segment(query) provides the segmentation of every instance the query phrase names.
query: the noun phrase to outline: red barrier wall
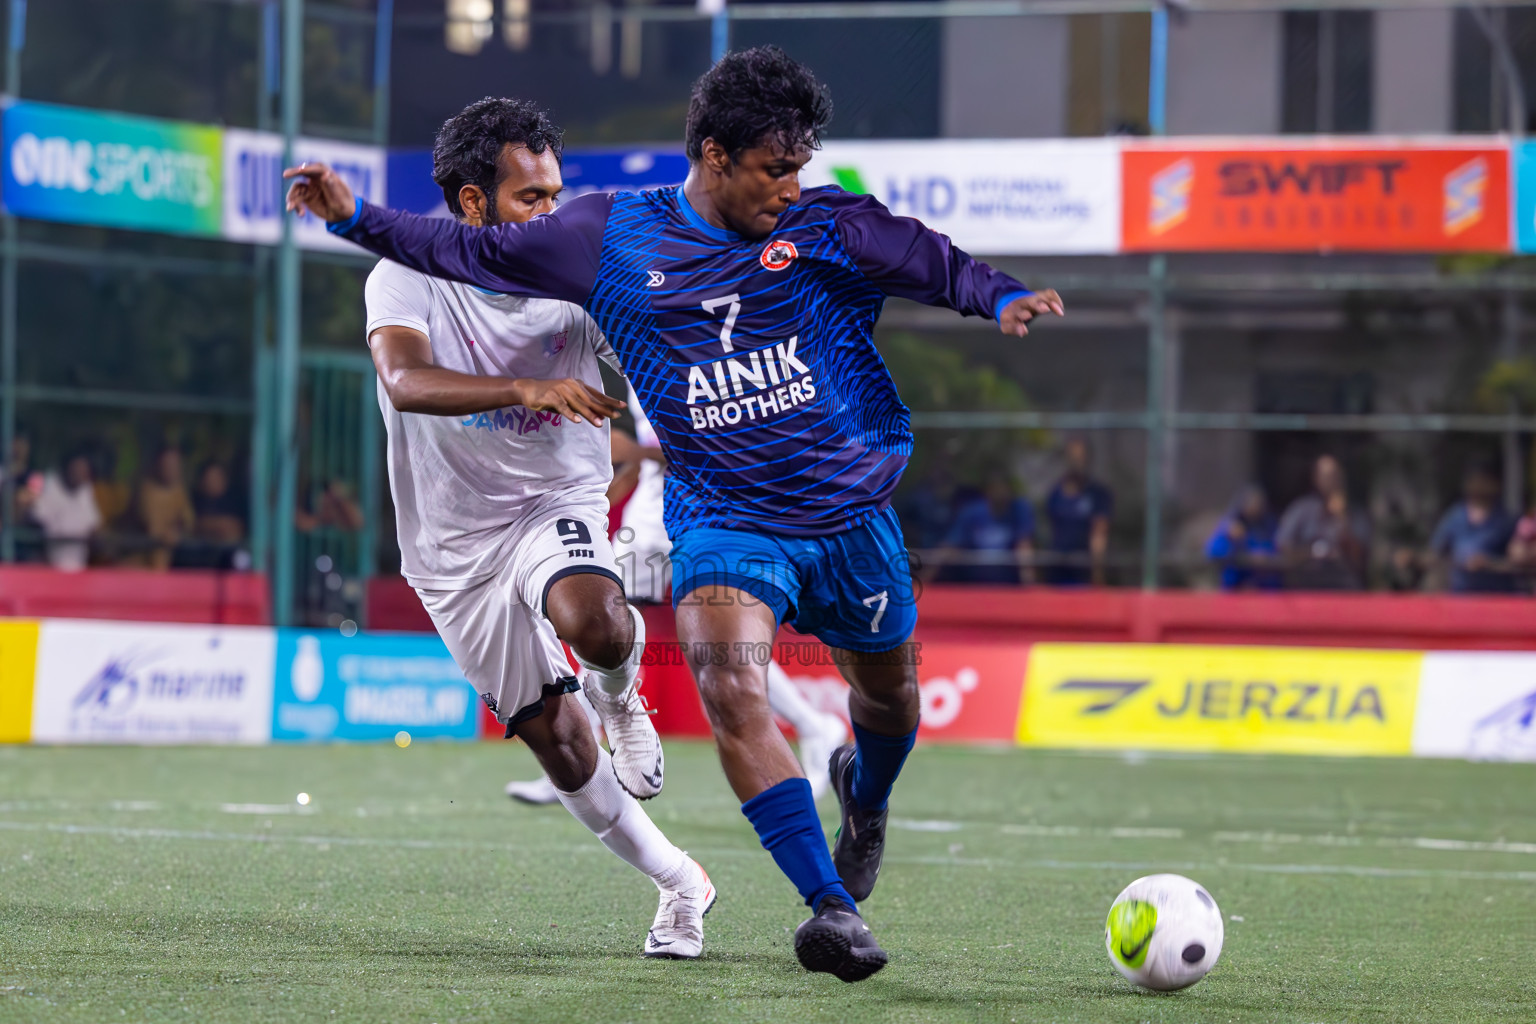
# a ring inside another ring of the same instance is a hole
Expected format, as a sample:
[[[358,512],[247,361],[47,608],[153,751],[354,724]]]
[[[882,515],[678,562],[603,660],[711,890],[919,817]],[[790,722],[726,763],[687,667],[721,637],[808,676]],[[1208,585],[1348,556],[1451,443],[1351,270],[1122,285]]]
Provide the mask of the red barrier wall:
[[[1010,742],[1030,644],[1038,642],[1167,643],[1388,648],[1414,650],[1536,650],[1536,601],[1530,598],[1328,593],[1245,594],[971,587],[931,587],[921,596],[916,638],[920,643],[919,677],[924,703],[922,737],[941,740]],[[656,713],[657,728],[667,735],[706,736],[710,732],[691,674],[680,658],[671,609],[651,606],[645,610],[649,643],[642,689]],[[778,657],[809,698],[827,710],[839,709],[844,693],[835,664],[816,660],[819,645],[786,629],[780,635]],[[430,629],[430,620],[404,581],[377,581],[370,591],[370,627],[377,629]]]
[[[47,566],[17,565],[0,567],[0,616],[37,618],[44,617],[252,625],[266,625],[272,622],[267,578],[263,574],[190,570],[167,572],[127,569],[92,569],[76,573],[61,572]]]

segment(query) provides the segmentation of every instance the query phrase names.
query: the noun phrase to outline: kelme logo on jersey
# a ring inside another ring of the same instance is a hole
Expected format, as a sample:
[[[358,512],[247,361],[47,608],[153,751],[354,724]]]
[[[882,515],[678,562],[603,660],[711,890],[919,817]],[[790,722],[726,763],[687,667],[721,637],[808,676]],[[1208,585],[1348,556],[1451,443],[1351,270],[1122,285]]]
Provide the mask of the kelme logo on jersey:
[[[791,242],[782,240],[772,240],[764,249],[760,257],[761,265],[771,271],[780,271],[788,267],[798,255],[795,245]]]

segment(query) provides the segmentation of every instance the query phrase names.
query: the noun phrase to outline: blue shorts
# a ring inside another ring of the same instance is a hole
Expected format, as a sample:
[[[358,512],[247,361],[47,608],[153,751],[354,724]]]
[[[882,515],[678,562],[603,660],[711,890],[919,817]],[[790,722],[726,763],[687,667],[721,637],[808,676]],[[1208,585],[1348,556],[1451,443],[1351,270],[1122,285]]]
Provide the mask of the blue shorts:
[[[907,640],[915,626],[916,610],[909,558],[896,514],[888,508],[863,525],[835,534],[813,537],[790,537],[743,529],[699,528],[686,531],[676,539],[671,553],[674,609],[693,589],[714,585],[738,588],[772,608],[777,619],[836,648],[865,652],[889,651]]]

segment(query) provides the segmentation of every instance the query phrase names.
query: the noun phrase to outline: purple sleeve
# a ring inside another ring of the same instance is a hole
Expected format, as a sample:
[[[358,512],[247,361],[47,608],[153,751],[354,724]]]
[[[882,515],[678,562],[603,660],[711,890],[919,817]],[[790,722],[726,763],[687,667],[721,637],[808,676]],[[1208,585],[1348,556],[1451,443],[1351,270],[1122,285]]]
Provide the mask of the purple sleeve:
[[[1005,305],[1031,292],[1022,283],[971,257],[944,235],[932,230],[913,218],[896,216],[875,198],[828,189],[823,201],[829,201],[843,246],[863,274],[887,295],[954,309],[964,314],[996,319]]]
[[[613,200],[606,194],[588,194],[563,205],[552,214],[521,224],[503,224],[488,228],[471,227],[449,219],[429,218],[363,203],[351,222],[338,226],[336,233],[376,254],[426,274],[513,295],[558,299],[583,304],[592,292],[600,262],[604,229]]]

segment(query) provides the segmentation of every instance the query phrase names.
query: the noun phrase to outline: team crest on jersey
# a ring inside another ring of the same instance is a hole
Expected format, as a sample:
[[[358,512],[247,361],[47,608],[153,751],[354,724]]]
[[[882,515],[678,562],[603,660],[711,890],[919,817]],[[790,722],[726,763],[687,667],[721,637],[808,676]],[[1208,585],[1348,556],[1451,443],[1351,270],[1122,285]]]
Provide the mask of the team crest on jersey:
[[[546,338],[543,347],[545,357],[551,357],[560,353],[566,346],[568,338],[567,332],[561,331]]]
[[[772,240],[765,248],[760,257],[760,261],[763,267],[771,271],[779,271],[787,268],[798,255],[797,249],[792,242],[781,240]]]

